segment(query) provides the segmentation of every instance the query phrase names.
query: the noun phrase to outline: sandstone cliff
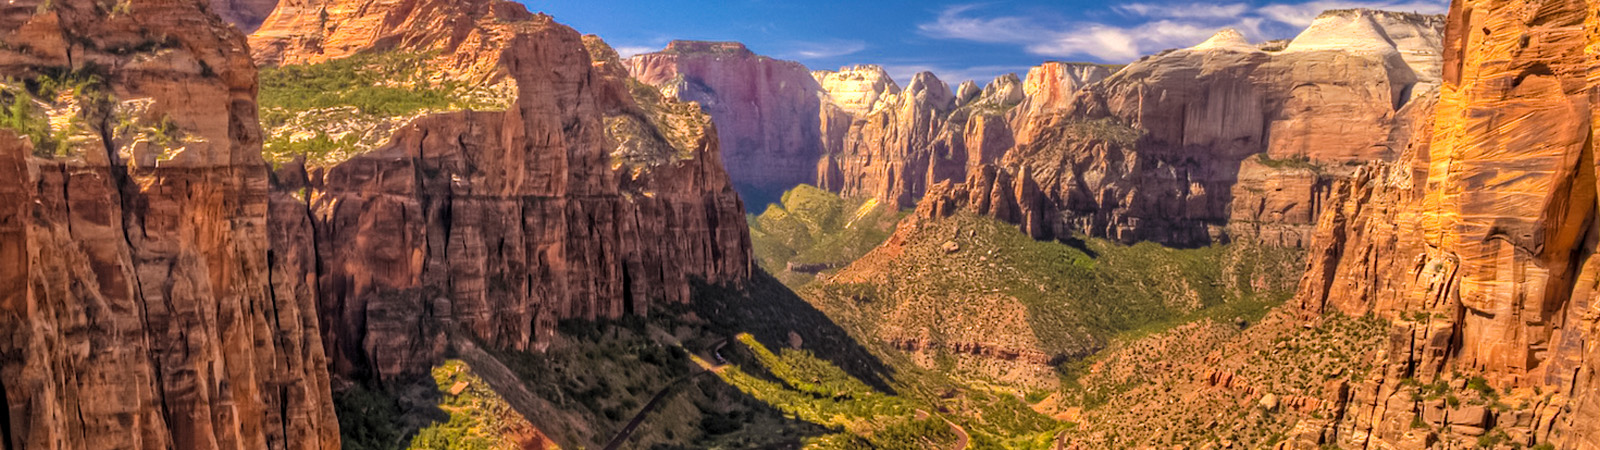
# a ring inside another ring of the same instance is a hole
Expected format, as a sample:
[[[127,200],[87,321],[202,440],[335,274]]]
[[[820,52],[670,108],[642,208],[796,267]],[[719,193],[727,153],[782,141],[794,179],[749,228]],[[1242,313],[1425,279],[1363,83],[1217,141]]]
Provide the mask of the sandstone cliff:
[[[431,65],[434,73],[472,81],[493,81],[506,74],[502,69],[501,50],[518,36],[515,24],[532,20],[534,16],[521,5],[511,2],[439,0],[280,0],[273,11],[250,37],[250,47],[257,62],[266,65],[313,63],[351,56],[364,51],[400,50],[438,55]]]
[[[0,249],[0,404],[0,435],[7,449],[179,448],[190,449],[336,449],[340,446],[311,279],[300,275],[310,262],[306,249],[290,242],[310,231],[307,220],[268,220],[281,210],[283,198],[269,192],[255,105],[256,75],[243,36],[193,0],[133,0],[112,5],[90,0],[16,1],[0,7],[0,64],[8,129],[0,132]]]
[[[915,75],[907,88],[900,92],[892,83],[877,96],[871,108],[848,116],[850,125],[836,145],[828,145],[828,153],[819,167],[820,185],[849,197],[865,197],[902,208],[914,207],[931,187],[942,182],[964,180],[970,170],[983,164],[997,162],[1013,145],[1013,134],[1006,119],[1008,113],[1024,102],[1024,84],[1014,75],[998,77],[980,90],[970,80],[954,91],[934,74],[924,72]],[[849,84],[827,83],[828,97],[836,104],[849,105],[858,95]],[[853,70],[882,71],[873,65]],[[836,79],[848,71],[827,76]],[[847,111],[861,111],[851,106]]]
[[[738,43],[722,42],[673,41],[664,51],[633,56],[624,62],[628,72],[644,83],[661,88],[668,96],[699,103],[716,122],[720,139],[726,146],[722,159],[734,183],[750,202],[762,204],[776,200],[782,192],[797,185],[815,183],[815,168],[823,153],[823,134],[819,118],[823,111],[818,82],[802,64],[757,55]]]
[[[447,50],[433,61],[463,61],[459,71],[445,73],[465,82],[494,83],[514,89],[514,99],[505,111],[460,111],[425,114],[400,126],[378,148],[308,172],[291,170],[278,178],[284,191],[308,188],[326,338],[336,373],[354,378],[387,378],[424,373],[442,357],[455,330],[500,349],[535,350],[548,343],[558,320],[608,318],[648,313],[653,305],[688,301],[690,281],[739,282],[751,274],[750,244],[742,205],[722,167],[716,128],[696,105],[667,98],[630,78],[612,48],[508,2],[482,0],[418,9],[367,8],[362,1],[325,5],[341,31],[377,18],[410,13],[402,24],[342,40],[337,49],[302,45],[269,22],[251,41],[271,43],[256,54],[265,63],[311,61],[368,51],[420,53]],[[285,2],[273,16],[277,23],[299,23],[306,6]],[[457,24],[456,35],[435,35],[440,23]],[[493,13],[474,22],[460,21],[474,11]]]
[[[233,24],[246,34],[254,32],[265,20],[276,7],[279,0],[211,0],[209,4],[211,11],[227,22]]]
[[[1471,433],[1493,428],[1505,429],[1514,441],[1554,442],[1558,448],[1600,449],[1600,353],[1596,353],[1596,279],[1596,193],[1594,145],[1596,47],[1600,34],[1595,2],[1549,2],[1532,11],[1510,1],[1455,1],[1449,15],[1441,96],[1431,136],[1422,137],[1414,152],[1394,165],[1370,170],[1341,188],[1319,228],[1311,268],[1302,283],[1299,305],[1307,311],[1374,312],[1395,322],[1384,373],[1358,389],[1345,421],[1328,425],[1340,441],[1375,445],[1418,440],[1399,425],[1411,419],[1452,424],[1454,431]],[[1434,405],[1413,403],[1403,379],[1433,380],[1460,373],[1482,375],[1490,388],[1532,399],[1525,409],[1464,420],[1433,412]]]
[[[1243,238],[1283,245],[1304,245],[1331,180],[1347,175],[1347,164],[1395,157],[1396,133],[1417,117],[1415,104],[1436,81],[1427,65],[1438,53],[1434,36],[1442,23],[1438,17],[1361,10],[1328,12],[1286,48],[1252,46],[1230,29],[1198,46],[1147,57],[1068,97],[1064,89],[1099,71],[1094,67],[1046,65],[1029,74],[1024,104],[1010,119],[1017,145],[990,171],[970,171],[968,181],[942,189],[937,200],[952,208],[1000,204],[1041,222],[1031,233],[1043,237],[1084,233],[1129,242],[1147,240],[1186,246]],[[1002,188],[995,179],[1019,185]]]

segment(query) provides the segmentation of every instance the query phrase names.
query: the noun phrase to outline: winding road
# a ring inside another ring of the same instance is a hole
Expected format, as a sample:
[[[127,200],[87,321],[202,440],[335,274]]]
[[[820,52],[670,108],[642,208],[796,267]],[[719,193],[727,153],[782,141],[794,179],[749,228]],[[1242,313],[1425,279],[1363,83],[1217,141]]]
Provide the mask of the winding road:
[[[621,446],[643,422],[669,395],[676,393],[676,389],[684,385],[689,381],[700,376],[720,372],[727,365],[722,359],[719,352],[729,341],[725,339],[713,346],[711,353],[717,360],[717,364],[712,364],[698,357],[693,358],[702,371],[680,377],[658,391],[646,405],[626,424],[622,430],[604,446],[604,450],[618,450]]]

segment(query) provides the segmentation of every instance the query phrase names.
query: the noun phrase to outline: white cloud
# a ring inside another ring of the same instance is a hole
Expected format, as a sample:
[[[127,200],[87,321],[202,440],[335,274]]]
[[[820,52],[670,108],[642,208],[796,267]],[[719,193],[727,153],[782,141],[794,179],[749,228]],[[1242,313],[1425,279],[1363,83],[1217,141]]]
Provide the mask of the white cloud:
[[[642,46],[618,46],[614,48],[618,53],[621,58],[625,59],[635,55],[654,52],[660,49],[656,47]]]
[[[1028,53],[1053,58],[1076,58],[1087,57],[1110,62],[1124,62],[1165,49],[1186,47],[1198,44],[1223,28],[1234,28],[1253,40],[1291,37],[1310,23],[1323,11],[1331,9],[1364,8],[1431,13],[1443,13],[1447,0],[1374,0],[1368,1],[1314,0],[1301,3],[1276,3],[1256,8],[1244,3],[1159,3],[1137,2],[1111,7],[1112,11],[1129,20],[1117,24],[1091,21],[1047,20],[1032,16],[983,14],[983,5],[959,5],[945,8],[934,21],[918,25],[923,34],[936,38],[1022,46]]]
[[[1143,17],[1164,18],[1207,18],[1216,19],[1241,17],[1251,6],[1241,3],[1216,4],[1194,3],[1172,4],[1137,3],[1129,3],[1116,6],[1115,10],[1127,15]]]
[[[791,44],[794,49],[781,56],[789,58],[802,58],[815,59],[845,56],[861,52],[867,48],[867,43],[860,41],[828,41],[826,42],[802,42]]]

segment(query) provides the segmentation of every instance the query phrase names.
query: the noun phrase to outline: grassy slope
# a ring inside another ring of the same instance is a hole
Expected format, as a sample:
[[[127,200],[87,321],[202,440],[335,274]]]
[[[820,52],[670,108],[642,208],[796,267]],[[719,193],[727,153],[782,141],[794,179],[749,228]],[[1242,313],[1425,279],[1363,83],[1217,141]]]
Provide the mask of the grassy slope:
[[[781,204],[771,204],[760,216],[749,216],[753,247],[758,264],[791,287],[798,287],[815,279],[816,269],[827,268],[824,273],[841,268],[872,250],[887,239],[893,231],[895,225],[906,213],[879,204],[874,199],[845,199],[816,187],[802,185],[783,194]],[[791,271],[787,269],[790,264],[815,266],[812,270]]]
[[[1233,245],[1180,251],[1151,244],[1124,246],[1100,240],[1065,243],[1033,241],[1011,226],[982,217],[963,215],[904,228],[894,241],[831,278],[828,283],[802,291],[830,313],[875,338],[925,334],[937,340],[988,339],[994,344],[1027,345],[1050,356],[1084,357],[1115,339],[1127,339],[1204,317],[1253,320],[1288,297],[1293,286],[1297,257],[1294,252]],[[1005,311],[1024,315],[1023,320],[1007,317],[966,323],[994,311]],[[994,320],[1008,320],[1013,326],[996,326]],[[980,332],[962,331],[981,326]],[[959,251],[945,250],[952,243]]]

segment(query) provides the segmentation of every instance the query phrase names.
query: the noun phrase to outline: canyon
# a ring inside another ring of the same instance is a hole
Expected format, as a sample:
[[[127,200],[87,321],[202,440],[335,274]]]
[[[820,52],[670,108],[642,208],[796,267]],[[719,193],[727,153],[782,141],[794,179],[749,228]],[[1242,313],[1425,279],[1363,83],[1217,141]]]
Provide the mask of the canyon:
[[[94,2],[24,2],[5,7],[5,73],[28,81],[7,84],[8,101],[51,114],[40,128],[7,133],[4,147],[7,204],[2,220],[7,341],[3,347],[7,448],[339,448],[330,384],[426,375],[459,336],[501,349],[530,350],[546,345],[557,320],[645,314],[655,305],[687,302],[691,279],[730,284],[751,276],[749,241],[741,202],[730,186],[709,119],[695,107],[631,87],[619,59],[602,43],[506,1],[442,2],[413,9],[410,22],[354,38],[327,36],[297,11],[345,11],[340,21],[357,25],[392,13],[335,2],[282,3],[251,42],[194,1],[148,0],[111,11]],[[256,60],[306,62],[325,61],[380,47],[393,52],[432,52],[453,77],[515,91],[517,100],[504,111],[449,111],[424,114],[397,128],[382,147],[330,165],[264,160],[256,104]],[[439,23],[451,23],[470,36],[466,43],[441,39]]]
[[[705,104],[717,122],[735,124],[720,131],[742,156],[728,168],[736,179],[757,171],[769,182],[764,191],[808,183],[850,197],[870,197],[908,209],[927,196],[945,204],[940,213],[967,208],[1023,225],[1036,237],[1067,236],[1078,233],[1126,242],[1153,241],[1179,246],[1196,246],[1239,239],[1305,248],[1333,183],[1367,160],[1394,158],[1439,85],[1442,29],[1441,17],[1365,10],[1327,12],[1293,40],[1251,44],[1237,31],[1225,30],[1198,46],[1151,55],[1125,67],[1054,61],[1032,68],[1025,78],[999,77],[982,88],[968,80],[954,89],[931,73],[918,73],[902,88],[879,66],[864,65],[814,73],[815,84],[800,78],[799,67],[757,55],[737,43],[674,42],[665,51],[631,57],[630,73],[672,95]]]
[[[1253,44],[1235,29],[1123,65],[1046,61],[1025,74],[951,84],[926,71],[899,83],[876,64],[815,71],[732,42],[673,41],[662,50],[623,58],[604,42],[508,0],[14,0],[0,15],[0,359],[0,436],[7,449],[196,448],[334,449],[480,443],[518,448],[595,447],[608,441],[643,446],[886,448],[912,441],[929,448],[1600,449],[1599,187],[1594,149],[1600,21],[1594,1],[1454,0],[1446,17],[1361,9],[1325,11],[1294,39]],[[320,96],[330,79],[355,95]]]

